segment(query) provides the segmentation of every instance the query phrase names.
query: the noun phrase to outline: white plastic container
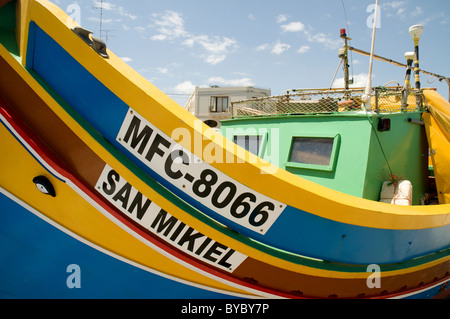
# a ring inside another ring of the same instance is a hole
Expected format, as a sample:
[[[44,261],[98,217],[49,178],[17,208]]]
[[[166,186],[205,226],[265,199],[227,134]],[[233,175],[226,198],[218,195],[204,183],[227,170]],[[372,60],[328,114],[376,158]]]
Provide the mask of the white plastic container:
[[[380,202],[393,204],[398,205],[403,205],[408,206],[412,205],[412,183],[408,180],[400,180],[396,182],[389,181],[385,181],[382,186],[380,197]]]

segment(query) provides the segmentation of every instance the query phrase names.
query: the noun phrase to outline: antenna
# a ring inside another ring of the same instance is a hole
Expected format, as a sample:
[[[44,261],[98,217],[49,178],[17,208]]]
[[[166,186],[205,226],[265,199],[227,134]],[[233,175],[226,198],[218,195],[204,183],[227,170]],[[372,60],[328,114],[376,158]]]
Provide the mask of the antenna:
[[[104,30],[105,34],[105,44],[108,44],[108,42],[111,37],[115,37],[115,35],[112,35],[109,33],[117,30],[113,30],[107,29],[108,30]]]
[[[102,33],[103,29],[102,31],[103,15],[103,2],[105,1],[101,0],[100,1],[100,7],[93,6],[95,7],[92,8],[96,9],[100,9],[100,29],[99,34],[100,34],[99,36],[102,40]]]

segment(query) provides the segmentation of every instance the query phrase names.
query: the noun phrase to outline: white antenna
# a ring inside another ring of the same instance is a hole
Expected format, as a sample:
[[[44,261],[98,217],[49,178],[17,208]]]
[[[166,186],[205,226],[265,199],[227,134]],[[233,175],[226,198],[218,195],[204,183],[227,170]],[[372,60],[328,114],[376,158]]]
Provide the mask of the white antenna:
[[[375,39],[377,24],[378,12],[378,8],[379,0],[376,0],[373,29],[372,38],[371,50],[370,57],[369,70],[368,79],[365,91],[365,93],[362,97],[362,99],[364,103],[364,107],[366,111],[371,110],[371,106],[370,99],[371,101],[372,81],[372,71],[373,65],[374,51]]]

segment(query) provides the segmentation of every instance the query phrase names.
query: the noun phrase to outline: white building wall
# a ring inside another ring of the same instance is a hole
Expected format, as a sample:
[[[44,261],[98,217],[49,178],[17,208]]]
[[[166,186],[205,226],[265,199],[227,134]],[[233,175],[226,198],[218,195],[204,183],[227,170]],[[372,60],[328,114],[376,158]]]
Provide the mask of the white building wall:
[[[232,102],[260,97],[270,96],[271,92],[270,89],[265,89],[250,87],[216,87],[202,88],[196,87],[194,91],[185,106],[187,110],[203,121],[210,120],[215,120],[220,128],[220,120],[231,118],[231,104]],[[211,97],[228,97],[228,112],[211,112]]]

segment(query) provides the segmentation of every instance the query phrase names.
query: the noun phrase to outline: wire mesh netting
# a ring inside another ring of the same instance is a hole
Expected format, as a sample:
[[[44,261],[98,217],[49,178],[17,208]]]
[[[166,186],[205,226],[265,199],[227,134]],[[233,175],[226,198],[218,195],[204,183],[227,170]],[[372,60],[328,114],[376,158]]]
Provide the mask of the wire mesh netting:
[[[347,90],[337,89],[325,89],[295,90],[289,91],[284,95],[233,102],[232,105],[232,113],[233,117],[255,116],[270,116],[288,114],[311,114],[343,112],[360,110],[363,104],[362,97],[364,94],[364,88]],[[376,112],[385,113],[399,112],[418,111],[423,109],[425,100],[420,91],[410,90],[405,93],[403,87],[379,87],[373,89],[371,96],[371,109]]]

